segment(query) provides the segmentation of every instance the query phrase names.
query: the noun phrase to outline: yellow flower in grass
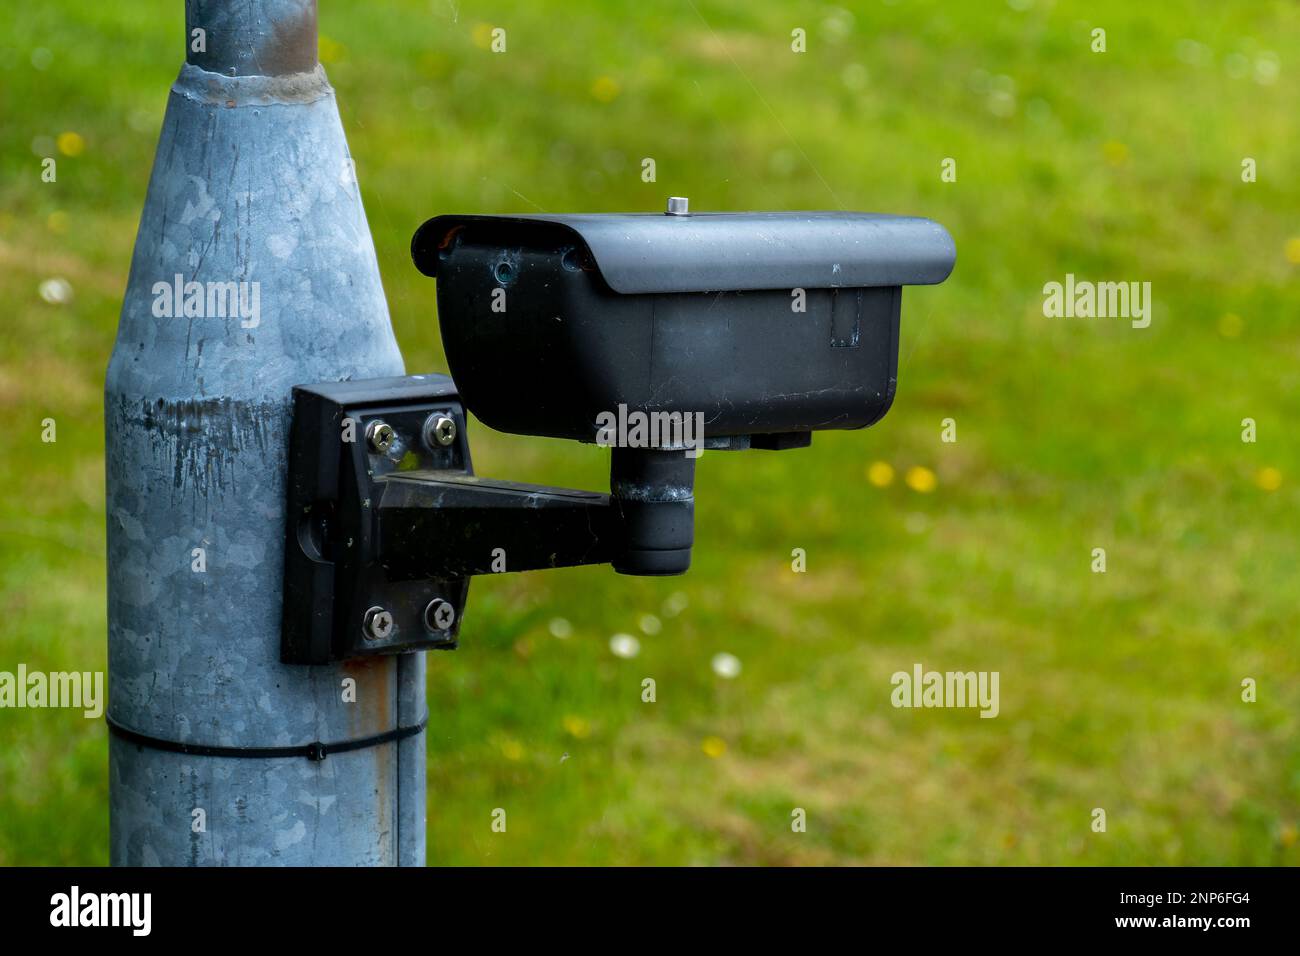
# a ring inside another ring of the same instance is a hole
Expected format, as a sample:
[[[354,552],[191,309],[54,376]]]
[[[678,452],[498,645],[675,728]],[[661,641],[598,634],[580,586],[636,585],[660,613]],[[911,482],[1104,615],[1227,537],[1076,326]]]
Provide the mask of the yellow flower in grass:
[[[866,468],[866,476],[869,483],[878,488],[884,488],[891,484],[894,479],[895,473],[893,468],[889,463],[882,461],[874,461]]]
[[[565,715],[562,721],[563,726],[566,732],[575,738],[580,739],[584,739],[591,735],[591,726],[589,721],[582,717],[575,715]]]
[[[914,466],[906,472],[905,483],[914,491],[921,493],[931,493],[937,488],[937,478],[935,473],[930,469],[923,466]]]
[[[722,739],[716,736],[708,736],[702,742],[701,746],[704,753],[712,759],[716,759],[724,755],[726,751],[726,742]]]
[[[618,81],[608,76],[601,76],[594,81],[591,88],[591,94],[594,98],[603,103],[610,103],[619,95],[621,88]]]
[[[515,762],[522,760],[525,754],[525,750],[522,744],[518,741],[512,738],[503,738],[498,743],[499,750],[506,759]]]
[[[1270,492],[1278,490],[1282,483],[1282,474],[1280,470],[1270,465],[1259,470],[1255,477],[1255,483],[1260,489]]]
[[[85,141],[81,135],[72,131],[67,131],[59,134],[56,141],[59,150],[64,156],[74,157],[79,155],[84,151]]]

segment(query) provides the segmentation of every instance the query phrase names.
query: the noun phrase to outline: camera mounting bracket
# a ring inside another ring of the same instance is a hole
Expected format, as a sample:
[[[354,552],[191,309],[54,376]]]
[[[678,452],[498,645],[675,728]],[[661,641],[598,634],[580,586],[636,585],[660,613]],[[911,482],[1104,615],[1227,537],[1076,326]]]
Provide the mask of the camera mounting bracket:
[[[281,658],[284,663],[309,664],[427,649],[455,649],[472,575],[609,563],[624,574],[679,574],[688,568],[693,535],[693,460],[677,449],[613,449],[610,494],[479,478],[473,474],[464,410],[450,377],[433,374],[295,387],[290,451]]]

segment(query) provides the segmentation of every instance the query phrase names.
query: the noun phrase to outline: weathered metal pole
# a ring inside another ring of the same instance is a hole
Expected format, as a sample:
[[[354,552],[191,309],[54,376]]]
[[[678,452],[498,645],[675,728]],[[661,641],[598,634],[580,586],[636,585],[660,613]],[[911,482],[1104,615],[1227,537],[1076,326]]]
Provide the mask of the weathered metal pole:
[[[367,745],[365,739],[418,725],[425,715],[423,653],[326,666],[292,666],[279,663],[286,458],[293,384],[402,374],[369,231],[333,94],[318,61],[315,0],[187,0],[187,59],[171,92],[134,253],[105,394],[108,570],[111,859],[116,865],[295,864],[423,864],[425,841],[424,733]],[[320,759],[320,747],[360,741],[363,746]]]

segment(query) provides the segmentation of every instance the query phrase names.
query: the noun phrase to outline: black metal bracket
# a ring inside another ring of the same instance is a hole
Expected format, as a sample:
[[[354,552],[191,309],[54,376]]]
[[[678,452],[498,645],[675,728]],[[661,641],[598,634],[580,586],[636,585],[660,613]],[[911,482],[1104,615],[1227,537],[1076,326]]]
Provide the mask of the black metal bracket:
[[[286,548],[281,653],[283,662],[308,664],[435,647],[454,648],[469,584],[464,576],[390,579],[383,566],[380,507],[392,477],[417,474],[452,477],[473,474],[465,433],[463,409],[449,377],[431,375],[311,385],[295,388],[287,486]],[[424,626],[423,611],[435,601],[444,601],[452,612],[448,626],[430,630]],[[452,441],[445,445],[425,437],[425,423],[443,417],[453,422]]]
[[[472,575],[609,563],[624,574],[675,575],[688,568],[693,536],[693,460],[680,449],[613,449],[610,495],[480,478],[473,475],[464,411],[451,379],[438,374],[296,387],[290,448],[281,660],[307,664],[426,649],[455,649]]]

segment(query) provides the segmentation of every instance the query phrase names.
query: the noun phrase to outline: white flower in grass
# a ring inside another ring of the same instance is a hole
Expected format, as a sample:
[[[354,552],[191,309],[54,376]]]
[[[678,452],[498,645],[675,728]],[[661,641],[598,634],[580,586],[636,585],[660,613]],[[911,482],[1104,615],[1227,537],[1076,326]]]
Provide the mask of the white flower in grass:
[[[55,277],[43,281],[39,287],[39,294],[45,302],[56,305],[63,305],[69,303],[73,297],[73,291],[69,282],[61,277]]]
[[[741,673],[742,665],[739,659],[730,653],[720,652],[712,658],[711,666],[714,673],[718,676],[725,679],[734,679]]]
[[[617,633],[610,638],[609,642],[610,650],[615,656],[625,659],[635,658],[640,653],[640,641],[634,636],[623,633]]]
[[[686,609],[689,603],[687,596],[684,592],[678,591],[670,595],[664,603],[663,612],[665,616],[670,617],[676,616]]]

